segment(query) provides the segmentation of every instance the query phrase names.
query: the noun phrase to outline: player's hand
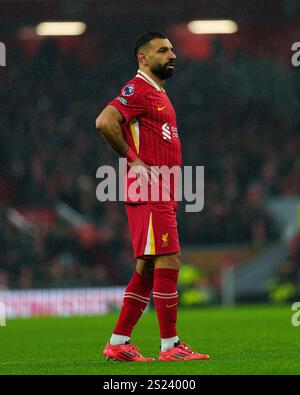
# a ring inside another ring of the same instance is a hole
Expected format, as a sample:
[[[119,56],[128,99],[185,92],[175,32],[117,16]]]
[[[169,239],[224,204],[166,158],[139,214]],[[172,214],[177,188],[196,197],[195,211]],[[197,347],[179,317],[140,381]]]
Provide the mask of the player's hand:
[[[145,179],[145,182],[150,184],[151,186],[153,182],[157,182],[158,178],[157,174],[154,170],[154,168],[150,166],[145,163],[139,158],[136,159],[136,160],[132,162],[128,162],[128,166],[129,166],[140,181],[142,184]]]

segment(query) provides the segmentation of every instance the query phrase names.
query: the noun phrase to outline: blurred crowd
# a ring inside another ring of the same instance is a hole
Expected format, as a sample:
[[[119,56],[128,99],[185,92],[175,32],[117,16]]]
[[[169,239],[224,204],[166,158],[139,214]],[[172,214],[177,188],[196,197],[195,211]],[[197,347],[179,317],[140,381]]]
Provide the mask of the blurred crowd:
[[[74,54],[61,56],[54,41],[46,41],[38,55],[32,59],[27,57],[19,50],[15,50],[5,71],[0,73],[0,99],[3,104],[0,114],[1,133],[0,138],[0,289],[38,287],[125,284],[135,266],[123,203],[112,202],[99,203],[95,193],[97,187],[96,170],[101,165],[113,165],[117,168],[117,155],[110,150],[95,129],[95,118],[108,101],[117,95],[123,84],[135,74],[136,65],[130,51],[125,49],[103,56],[96,66],[82,65]],[[263,207],[264,198],[273,195],[300,195],[300,142],[297,136],[300,121],[299,106],[300,76],[271,60],[251,59],[238,52],[228,60],[217,51],[213,59],[204,63],[178,58],[175,76],[166,83],[166,89],[175,107],[183,150],[183,164],[205,166],[205,209],[199,213],[184,213],[183,204],[179,204],[178,217],[180,240],[183,245],[219,243],[248,243],[260,248],[278,237],[277,230]],[[39,222],[29,231],[11,219],[7,212],[11,209],[49,209],[53,218],[50,224]],[[58,202],[64,202],[81,215],[86,221],[78,227],[60,217],[55,208]]]
[[[273,277],[269,280],[268,285],[268,292],[270,300],[279,303],[285,303],[289,301],[294,301],[299,300],[300,292],[300,230],[291,238],[287,244],[287,252],[288,252],[286,260],[280,265]]]

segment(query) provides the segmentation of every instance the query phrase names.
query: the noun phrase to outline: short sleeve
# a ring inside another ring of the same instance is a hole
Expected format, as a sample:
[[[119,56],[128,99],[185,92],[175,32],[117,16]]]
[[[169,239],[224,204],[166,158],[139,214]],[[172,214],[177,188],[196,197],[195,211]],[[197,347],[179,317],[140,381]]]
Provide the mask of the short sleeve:
[[[129,122],[133,118],[138,116],[145,112],[146,108],[144,91],[143,91],[142,87],[137,85],[138,84],[130,83],[123,87],[118,96],[108,104],[113,106],[119,110],[123,116],[125,120],[125,122]]]

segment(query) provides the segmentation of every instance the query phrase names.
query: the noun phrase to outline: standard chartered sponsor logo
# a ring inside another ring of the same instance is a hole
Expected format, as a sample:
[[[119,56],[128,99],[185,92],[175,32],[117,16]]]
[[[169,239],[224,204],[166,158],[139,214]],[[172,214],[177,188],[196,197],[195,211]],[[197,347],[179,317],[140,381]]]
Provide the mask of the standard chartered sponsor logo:
[[[98,185],[96,191],[97,198],[100,202],[111,201],[127,201],[128,197],[131,201],[146,201],[151,200],[152,202],[161,201],[185,201],[185,212],[201,212],[204,206],[204,166],[185,166],[182,168],[179,166],[151,166],[149,172],[142,166],[135,166],[130,168],[126,177],[124,177],[127,167],[127,160],[124,158],[119,158],[119,178],[114,167],[110,166],[101,166],[97,169],[96,178],[101,180]],[[127,186],[127,178],[131,185]]]
[[[0,326],[6,326],[6,312],[5,305],[2,303],[0,303]]]
[[[169,123],[166,123],[162,125],[162,132],[163,138],[164,140],[168,139],[171,140],[171,136],[170,127],[168,124]]]

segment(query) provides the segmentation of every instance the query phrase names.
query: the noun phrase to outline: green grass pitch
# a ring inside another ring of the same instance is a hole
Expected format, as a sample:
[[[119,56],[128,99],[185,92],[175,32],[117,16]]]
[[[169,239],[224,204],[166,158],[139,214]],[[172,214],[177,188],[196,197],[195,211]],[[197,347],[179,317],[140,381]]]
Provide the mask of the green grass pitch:
[[[300,374],[300,327],[293,327],[291,323],[292,311],[289,305],[283,306],[241,306],[234,309],[225,309],[221,307],[205,308],[189,310],[179,310],[178,329],[181,339],[197,350],[211,355],[210,361],[135,363],[118,363],[106,362],[102,355],[102,350],[111,333],[117,317],[117,313],[95,317],[47,318],[8,320],[6,327],[0,327],[0,374],[94,374],[98,375],[115,374],[119,375],[142,374],[158,375],[195,374],[199,375],[208,374]],[[140,320],[133,334],[132,340],[139,348],[143,355],[157,357],[160,342],[157,321],[154,311],[148,311]]]

